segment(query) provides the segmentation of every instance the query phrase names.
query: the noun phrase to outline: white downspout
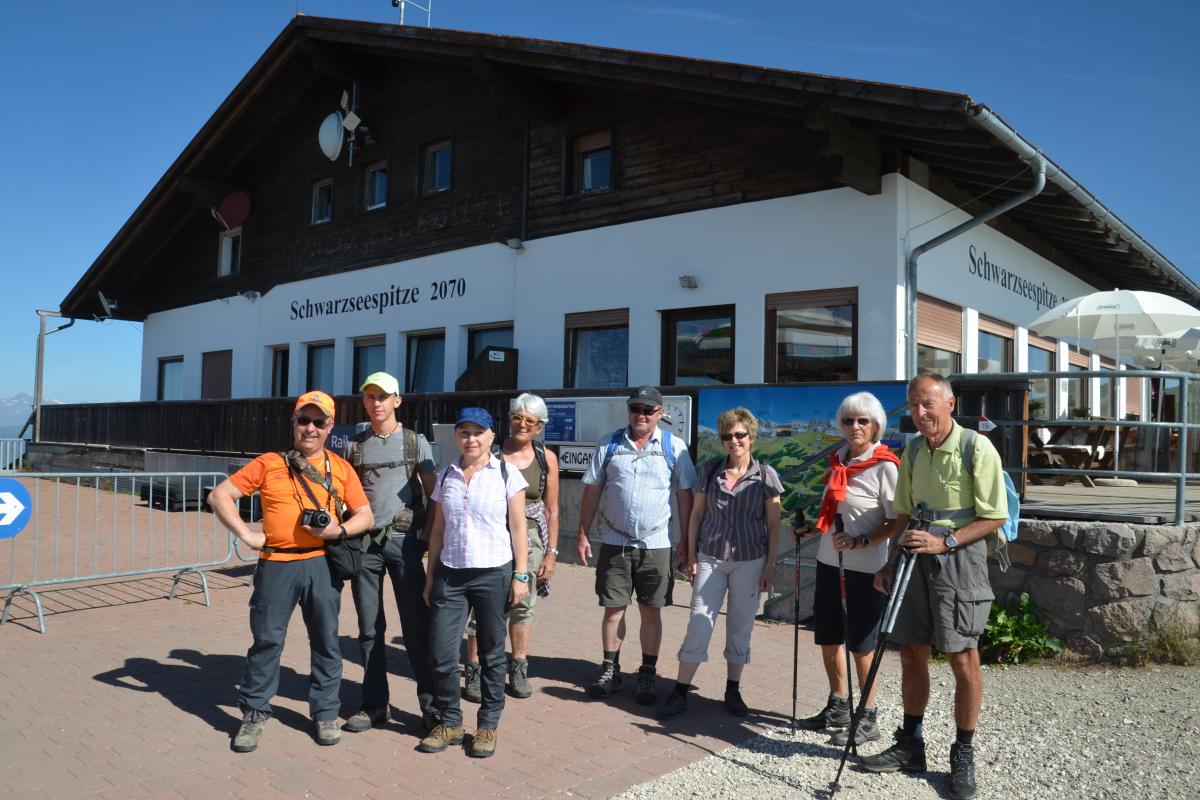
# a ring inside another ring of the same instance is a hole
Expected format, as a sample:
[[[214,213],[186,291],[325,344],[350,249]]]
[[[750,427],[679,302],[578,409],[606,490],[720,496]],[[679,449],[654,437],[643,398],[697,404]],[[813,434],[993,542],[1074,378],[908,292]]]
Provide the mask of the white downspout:
[[[1030,189],[947,231],[914,248],[909,254],[906,261],[905,294],[906,378],[913,378],[917,373],[917,314],[916,310],[917,290],[917,261],[923,254],[997,217],[1037,196],[1044,188],[1046,180],[1046,160],[1037,152],[1031,149],[1029,154],[1019,153],[1024,160],[1028,161],[1034,174],[1034,184]]]

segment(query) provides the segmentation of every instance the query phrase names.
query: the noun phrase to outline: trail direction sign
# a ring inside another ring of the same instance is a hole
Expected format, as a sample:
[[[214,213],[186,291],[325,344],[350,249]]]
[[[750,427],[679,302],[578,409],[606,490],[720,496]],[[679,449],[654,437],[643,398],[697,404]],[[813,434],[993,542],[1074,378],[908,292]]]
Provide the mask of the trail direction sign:
[[[21,532],[27,524],[31,513],[32,502],[26,488],[16,480],[8,478],[0,478],[0,539],[11,538]]]

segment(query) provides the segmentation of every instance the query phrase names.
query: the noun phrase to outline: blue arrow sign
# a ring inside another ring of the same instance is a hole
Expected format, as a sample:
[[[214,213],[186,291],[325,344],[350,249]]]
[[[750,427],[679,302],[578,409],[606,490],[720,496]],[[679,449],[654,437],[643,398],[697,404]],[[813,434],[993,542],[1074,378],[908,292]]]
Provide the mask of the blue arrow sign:
[[[28,522],[31,514],[32,501],[26,488],[16,480],[9,478],[0,478],[0,539],[4,539],[14,537],[24,529]]]

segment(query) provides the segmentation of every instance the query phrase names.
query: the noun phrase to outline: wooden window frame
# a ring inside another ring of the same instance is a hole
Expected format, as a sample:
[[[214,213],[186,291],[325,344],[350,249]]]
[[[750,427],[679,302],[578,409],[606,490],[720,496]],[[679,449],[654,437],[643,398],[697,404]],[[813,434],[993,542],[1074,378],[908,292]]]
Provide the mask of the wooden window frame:
[[[418,167],[418,196],[425,197],[437,196],[452,191],[454,184],[455,158],[454,152],[455,148],[453,137],[446,137],[422,145],[420,149],[420,159]],[[436,174],[436,170],[431,169],[431,160],[434,154],[442,150],[448,151],[450,162],[450,174],[446,186],[439,188],[432,186],[431,181]]]
[[[852,380],[858,380],[859,344],[858,330],[859,318],[858,287],[843,288],[775,293],[765,295],[764,363],[764,383],[778,383],[778,359],[776,338],[778,310],[809,307],[825,307],[833,305],[851,305],[854,309],[851,332],[853,356]]]
[[[625,328],[628,332],[629,322],[629,308],[619,308],[598,311],[567,313],[564,318],[564,365],[563,388],[575,388],[575,369],[577,365],[575,357],[575,334],[580,331]],[[626,368],[626,380],[628,383],[628,362]]]
[[[185,358],[182,354],[177,356],[159,357],[157,363],[157,372],[156,377],[157,381],[156,392],[156,399],[160,402],[164,401],[163,395],[164,383],[164,366],[177,363],[182,366],[185,362]]]
[[[224,278],[240,275],[242,235],[242,228],[240,226],[220,233],[218,243],[218,278]],[[226,244],[232,242],[227,249]]]
[[[444,376],[445,364],[445,345],[446,333],[444,328],[407,332],[406,337],[406,352],[404,390],[407,394],[417,392],[413,385],[416,363],[415,355],[421,350],[419,346],[422,341],[441,339],[443,343],[443,360],[442,367]],[[445,388],[443,384],[443,392]]]
[[[616,187],[616,155],[615,140],[612,125],[585,133],[570,136],[564,148],[564,195],[572,197],[587,197],[613,191]],[[591,189],[584,189],[581,185],[584,158],[589,155],[606,149],[610,152],[609,182],[607,186]]]
[[[373,346],[380,346],[384,347],[385,357],[385,368],[386,366],[386,338],[383,334],[353,338],[351,345],[352,355],[351,361],[352,375],[352,380],[351,391],[355,393],[359,392],[360,382],[358,374],[359,370],[359,352],[360,348]]]
[[[309,224],[313,226],[331,223],[334,215],[334,197],[333,178],[329,176],[312,182],[311,187],[310,209]],[[328,217],[318,218],[318,201],[321,189],[329,187]]]
[[[385,208],[389,205],[390,189],[390,168],[387,160],[381,160],[368,165],[363,170],[364,179],[362,196],[364,213]],[[374,187],[373,176],[380,172],[384,172],[384,198],[382,202],[373,204],[371,199]]]
[[[673,380],[678,368],[675,349],[675,337],[667,335],[678,323],[714,316],[728,316],[731,328],[730,343],[730,362],[731,384],[713,384],[717,385],[732,385],[736,380],[736,340],[737,334],[736,305],[729,304],[669,309],[662,310],[660,334],[661,342],[661,385],[676,385]]]

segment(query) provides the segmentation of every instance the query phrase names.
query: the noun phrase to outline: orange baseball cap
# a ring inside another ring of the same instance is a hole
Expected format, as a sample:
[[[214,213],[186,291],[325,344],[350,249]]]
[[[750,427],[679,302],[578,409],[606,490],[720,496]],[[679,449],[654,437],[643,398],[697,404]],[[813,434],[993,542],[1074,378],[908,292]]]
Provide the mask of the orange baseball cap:
[[[307,405],[314,405],[321,409],[326,415],[332,417],[335,413],[335,401],[326,393],[319,391],[311,391],[302,395],[298,398],[294,407],[294,412],[298,412],[303,407]]]

